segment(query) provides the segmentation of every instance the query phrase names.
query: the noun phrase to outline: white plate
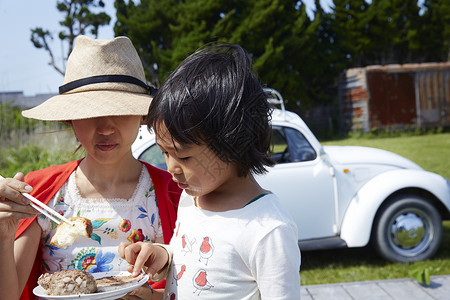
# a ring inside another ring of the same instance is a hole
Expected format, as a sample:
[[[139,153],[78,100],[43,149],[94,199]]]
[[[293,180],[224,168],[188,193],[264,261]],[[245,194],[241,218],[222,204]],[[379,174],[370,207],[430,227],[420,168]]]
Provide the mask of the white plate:
[[[34,294],[42,299],[62,299],[66,300],[85,299],[93,299],[100,300],[98,299],[106,300],[117,299],[124,296],[128,293],[137,288],[141,286],[149,280],[149,276],[146,273],[143,278],[134,284],[121,288],[111,291],[97,293],[76,295],[52,296],[46,294],[44,289],[39,285],[34,288],[33,291]],[[132,275],[128,272],[124,271],[117,271],[113,272],[106,272],[92,273],[95,279],[97,279],[109,276],[125,276]]]

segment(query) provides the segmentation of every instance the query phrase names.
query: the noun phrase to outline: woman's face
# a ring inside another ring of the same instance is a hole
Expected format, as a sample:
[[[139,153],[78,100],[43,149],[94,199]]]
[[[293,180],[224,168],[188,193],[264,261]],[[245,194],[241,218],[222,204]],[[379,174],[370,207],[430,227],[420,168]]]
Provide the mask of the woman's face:
[[[131,150],[131,146],[135,140],[142,120],[142,116],[111,116],[107,117],[102,117],[78,120],[72,120],[72,126],[78,139],[87,152],[89,156],[102,163],[111,163],[121,159],[127,155],[132,155]]]

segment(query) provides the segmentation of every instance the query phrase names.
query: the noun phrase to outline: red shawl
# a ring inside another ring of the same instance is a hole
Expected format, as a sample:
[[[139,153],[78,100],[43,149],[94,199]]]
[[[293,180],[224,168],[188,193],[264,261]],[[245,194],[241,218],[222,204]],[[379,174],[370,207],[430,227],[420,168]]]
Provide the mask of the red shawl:
[[[164,239],[164,243],[168,244],[172,236],[175,225],[176,216],[179,199],[181,192],[177,185],[173,182],[169,173],[143,162],[146,166],[153,181],[160,216]],[[30,194],[46,204],[51,200],[56,193],[68,179],[70,175],[78,166],[81,160],[77,160],[61,165],[53,166],[40,170],[28,173],[25,177],[25,182],[32,186],[33,190]],[[35,297],[32,292],[33,288],[37,285],[37,279],[41,273],[41,252],[38,250],[37,256],[27,283],[21,296],[20,300],[29,299],[34,299]],[[29,219],[25,219],[21,221],[16,232],[16,239],[25,231],[36,218],[36,217]],[[153,288],[163,288],[165,283],[161,282],[152,284]]]

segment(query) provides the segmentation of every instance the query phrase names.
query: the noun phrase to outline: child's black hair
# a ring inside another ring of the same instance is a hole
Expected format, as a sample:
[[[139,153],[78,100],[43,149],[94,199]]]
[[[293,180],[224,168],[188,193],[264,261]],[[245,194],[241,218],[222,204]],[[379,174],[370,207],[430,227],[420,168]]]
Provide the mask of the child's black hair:
[[[271,106],[267,101],[267,97],[259,82],[252,72],[251,60],[245,50],[237,44],[218,43],[206,45],[184,60],[169,76],[158,91],[150,106],[147,122],[158,135],[159,125],[164,124],[170,133],[173,140],[181,144],[206,144],[222,161],[235,164],[238,169],[238,176],[246,176],[250,173],[261,174],[266,172],[266,166],[272,166],[273,162],[268,154],[272,132],[270,126]]]

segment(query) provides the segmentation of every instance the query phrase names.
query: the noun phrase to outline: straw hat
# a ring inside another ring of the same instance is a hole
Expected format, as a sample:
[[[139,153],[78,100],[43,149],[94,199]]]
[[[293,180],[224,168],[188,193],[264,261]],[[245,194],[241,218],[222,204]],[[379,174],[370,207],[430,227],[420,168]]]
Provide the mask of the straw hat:
[[[85,36],[79,36],[75,41],[74,48],[68,59],[63,85],[59,89],[59,95],[53,97],[33,108],[22,112],[23,117],[51,121],[65,121],[108,116],[131,115],[147,115],[152,96],[156,90],[147,85],[142,63],[131,41],[126,37],[118,37],[111,40],[95,40]]]

